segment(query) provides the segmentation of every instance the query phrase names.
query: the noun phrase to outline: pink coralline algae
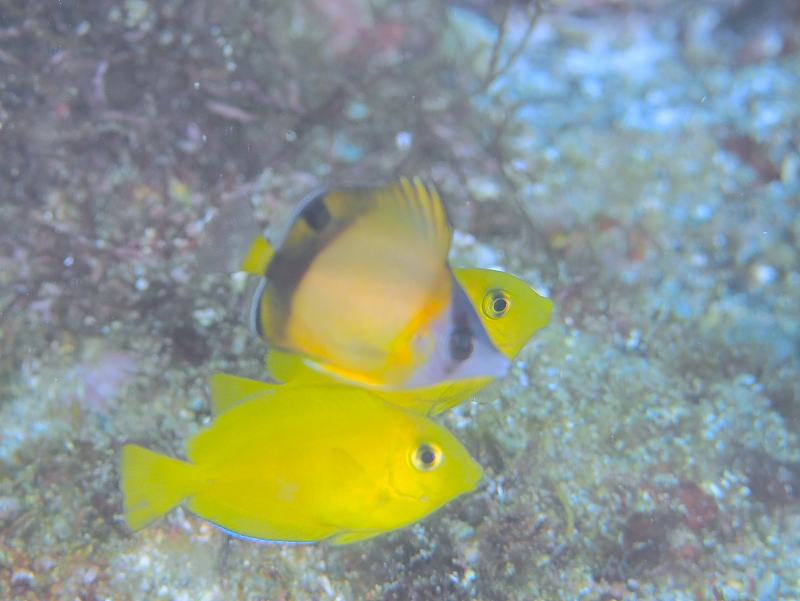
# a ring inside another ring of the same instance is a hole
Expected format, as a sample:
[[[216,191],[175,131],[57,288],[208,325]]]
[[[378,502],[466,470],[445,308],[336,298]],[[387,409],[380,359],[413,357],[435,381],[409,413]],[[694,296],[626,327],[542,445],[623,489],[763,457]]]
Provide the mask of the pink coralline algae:
[[[105,351],[98,349],[97,351],[88,353],[89,357],[74,368],[73,377],[78,381],[79,389],[83,392],[78,392],[80,404],[99,412],[107,411],[111,402],[133,379],[137,371],[137,367],[132,355],[123,351],[115,350]]]

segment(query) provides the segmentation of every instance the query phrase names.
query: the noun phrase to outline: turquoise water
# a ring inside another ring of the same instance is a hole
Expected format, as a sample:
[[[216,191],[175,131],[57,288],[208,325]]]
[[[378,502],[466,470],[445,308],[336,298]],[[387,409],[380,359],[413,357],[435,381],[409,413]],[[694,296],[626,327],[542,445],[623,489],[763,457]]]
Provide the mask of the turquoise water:
[[[709,599],[800,599],[800,452],[798,204],[800,200],[800,13],[791,0],[695,2],[566,0],[551,4],[335,2],[24,2],[0,1],[0,577],[2,599]],[[486,469],[482,487],[412,527],[350,547],[267,545],[232,539],[182,509],[135,535],[124,526],[116,465],[119,445],[132,441],[180,457],[184,440],[211,421],[206,378],[217,370],[261,378],[264,347],[246,328],[251,282],[231,273],[256,231],[280,232],[298,200],[317,186],[333,182],[370,183],[418,173],[437,183],[456,227],[452,264],[502,268],[520,276],[555,302],[554,321],[524,349],[506,380],[441,418]]]

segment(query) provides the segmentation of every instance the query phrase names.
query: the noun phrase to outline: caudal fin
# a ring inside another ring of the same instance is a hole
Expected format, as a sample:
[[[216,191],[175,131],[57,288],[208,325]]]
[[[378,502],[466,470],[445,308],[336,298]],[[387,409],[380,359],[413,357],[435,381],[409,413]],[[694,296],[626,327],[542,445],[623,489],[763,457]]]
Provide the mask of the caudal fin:
[[[188,463],[159,454],[139,446],[129,444],[122,447],[120,468],[121,478],[121,487],[124,499],[124,511],[126,522],[131,530],[139,530],[167,513],[194,492],[194,475],[195,467]]]
[[[264,276],[266,269],[271,261],[275,251],[267,240],[262,236],[258,236],[251,245],[245,258],[241,264],[241,270],[252,275]]]

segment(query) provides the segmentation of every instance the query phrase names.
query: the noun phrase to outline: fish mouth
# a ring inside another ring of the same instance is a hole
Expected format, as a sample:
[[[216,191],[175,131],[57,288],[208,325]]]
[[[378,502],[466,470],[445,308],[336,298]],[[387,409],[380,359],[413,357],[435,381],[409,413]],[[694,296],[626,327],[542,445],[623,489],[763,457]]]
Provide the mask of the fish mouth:
[[[476,489],[483,479],[483,469],[478,463],[473,460],[466,478],[468,484],[465,492],[470,492]]]

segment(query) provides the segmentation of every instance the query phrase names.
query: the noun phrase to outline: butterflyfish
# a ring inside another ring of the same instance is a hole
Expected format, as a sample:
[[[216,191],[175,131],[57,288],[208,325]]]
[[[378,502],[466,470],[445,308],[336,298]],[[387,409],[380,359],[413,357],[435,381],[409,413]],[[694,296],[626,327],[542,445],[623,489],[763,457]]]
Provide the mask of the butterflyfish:
[[[384,402],[368,390],[340,385],[264,385],[253,395],[217,416],[211,424],[188,441],[185,462],[130,444],[122,447],[120,472],[126,522],[132,530],[140,530],[181,504],[194,514],[239,537],[275,542],[304,542],[329,541],[335,544],[345,544],[367,539],[417,522],[457,497],[475,489],[482,477],[482,469],[452,434],[432,420]]]
[[[264,276],[251,308],[254,328],[273,348],[299,356],[308,368],[337,380],[376,390],[403,390],[480,377],[496,378],[505,375],[510,363],[491,340],[468,297],[452,273],[447,260],[453,232],[437,190],[417,179],[401,181],[374,189],[334,189],[312,195],[301,204],[281,245],[274,248],[260,237],[242,264],[244,270]]]
[[[472,268],[457,268],[452,271],[462,287],[494,346],[511,362],[534,334],[550,322],[553,301],[540,295],[524,281],[508,273],[490,269]],[[455,406],[473,396],[495,378],[485,376],[458,380],[447,380],[416,389],[402,390],[377,391],[386,401],[423,413],[435,415]],[[279,382],[302,381],[329,381],[331,376],[310,367],[300,355],[271,348],[267,355],[267,369],[271,377]],[[262,238],[257,238],[248,257],[257,270],[259,263],[258,257],[269,257],[272,251],[267,242]]]

